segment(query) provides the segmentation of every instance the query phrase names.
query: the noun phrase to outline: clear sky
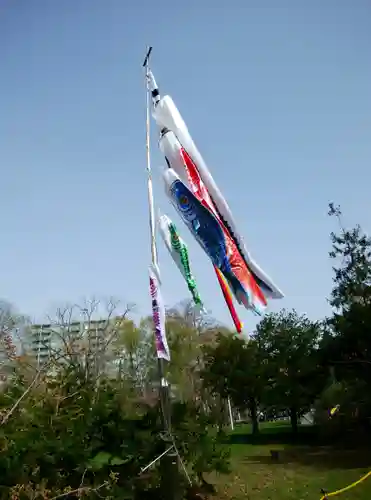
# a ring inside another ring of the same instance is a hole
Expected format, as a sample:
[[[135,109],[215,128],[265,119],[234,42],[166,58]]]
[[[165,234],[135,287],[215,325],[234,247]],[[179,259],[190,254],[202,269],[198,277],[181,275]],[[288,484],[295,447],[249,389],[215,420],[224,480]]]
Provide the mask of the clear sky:
[[[188,1],[184,2],[112,0],[1,0],[0,5],[0,89],[1,247],[0,296],[14,303],[23,312],[38,320],[54,306],[91,296],[106,297],[111,295],[137,304],[138,315],[150,312],[147,266],[150,262],[145,167],[145,100],[143,75],[141,66],[147,44],[154,45],[152,68],[163,92],[172,95],[208,165],[228,201],[253,256],[285,292],[286,298],[271,305],[271,309],[294,307],[316,319],[329,312],[326,299],[331,288],[331,263],[327,256],[332,220],[327,217],[327,203],[332,200],[341,204],[348,224],[360,223],[370,230],[371,194],[371,4],[369,0],[272,0]],[[189,244],[194,269],[205,304],[219,320],[230,323],[210,262],[180,223],[181,234]],[[164,299],[170,305],[188,296],[186,287],[163,247],[159,247]],[[156,195],[160,207],[177,222],[177,217],[164,198],[159,169],[163,164],[153,133],[153,163]],[[255,322],[253,315],[239,309],[248,330]]]

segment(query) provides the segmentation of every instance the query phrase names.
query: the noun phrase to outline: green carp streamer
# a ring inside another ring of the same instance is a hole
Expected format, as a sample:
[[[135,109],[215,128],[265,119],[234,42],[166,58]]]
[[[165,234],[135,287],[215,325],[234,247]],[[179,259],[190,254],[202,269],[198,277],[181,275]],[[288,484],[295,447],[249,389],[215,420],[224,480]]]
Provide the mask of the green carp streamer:
[[[188,251],[185,245],[180,241],[175,224],[171,222],[169,225],[169,233],[170,231],[172,249],[177,252],[180,256],[182,265],[184,269],[188,288],[192,295],[195,304],[199,304],[202,305],[202,302],[198,292],[196,282],[193,277],[191,273],[189,261]]]

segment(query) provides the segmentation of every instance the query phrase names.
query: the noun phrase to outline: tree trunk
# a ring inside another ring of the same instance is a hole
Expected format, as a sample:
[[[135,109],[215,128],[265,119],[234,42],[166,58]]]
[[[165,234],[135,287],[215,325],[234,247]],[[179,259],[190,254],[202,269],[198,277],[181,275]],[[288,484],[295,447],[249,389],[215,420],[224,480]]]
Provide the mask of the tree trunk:
[[[130,350],[129,353],[130,375],[130,376],[133,382],[134,381],[135,375],[134,358],[132,350]]]
[[[291,407],[293,408],[290,408],[290,420],[293,434],[296,435],[297,435],[298,429],[298,416],[297,411],[295,407]]]
[[[253,398],[249,398],[249,409],[252,426],[252,434],[255,435],[259,434],[259,425],[257,411],[257,406],[256,399],[252,397]]]

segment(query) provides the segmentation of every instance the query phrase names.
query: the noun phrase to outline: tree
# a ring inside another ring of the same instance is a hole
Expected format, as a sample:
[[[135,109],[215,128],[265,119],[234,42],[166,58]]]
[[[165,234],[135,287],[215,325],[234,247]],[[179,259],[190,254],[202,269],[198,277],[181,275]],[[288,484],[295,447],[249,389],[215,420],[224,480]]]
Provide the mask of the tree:
[[[126,319],[119,324],[117,334],[112,343],[112,359],[118,368],[118,376],[120,380],[125,379],[130,379],[137,390],[144,396],[154,372],[156,365],[153,345],[152,322],[152,318],[141,321],[137,326],[133,320]]]
[[[329,254],[331,259],[337,261],[338,264],[333,267],[334,275],[334,285],[331,294],[330,303],[335,310],[341,312],[348,310],[356,302],[366,305],[371,305],[371,239],[364,234],[360,226],[358,225],[351,229],[345,229],[342,219],[342,213],[340,207],[330,203],[329,206],[329,215],[336,218],[340,229],[340,233],[331,232],[330,236],[332,244],[332,248]]]
[[[203,354],[202,350],[203,346],[211,344],[215,340],[218,329],[216,321],[211,317],[200,312],[191,301],[185,301],[167,311],[166,328],[167,337],[171,354],[171,362],[167,365],[168,373],[168,379],[172,387],[172,391],[175,397],[181,400],[189,400],[200,401],[202,397],[202,385],[200,375],[203,365]]]
[[[321,329],[319,323],[312,322],[304,315],[299,315],[295,310],[291,311],[282,310],[278,313],[273,313],[264,317],[257,327],[254,337],[259,349],[266,383],[266,389],[263,394],[265,403],[278,409],[288,409],[293,432],[297,432],[299,416],[309,409],[314,400],[322,381],[322,374],[319,369],[318,358],[318,345]]]
[[[68,305],[58,308],[55,314],[48,317],[48,325],[40,325],[40,328],[45,326],[45,336],[38,335],[38,331],[35,325],[28,332],[28,338],[39,347],[47,348],[46,355],[42,361],[51,358],[79,366],[84,370],[87,378],[93,376],[97,381],[102,373],[112,368],[112,363],[115,359],[113,344],[125,324],[133,306],[127,303],[122,309],[119,301],[112,298],[103,301],[93,297],[80,304]]]
[[[335,380],[343,384],[358,410],[351,414],[357,414],[359,419],[368,421],[371,410],[371,399],[368,388],[371,382],[371,239],[366,236],[359,225],[349,229],[345,229],[340,208],[332,203],[329,206],[329,215],[337,219],[339,227],[339,233],[331,232],[332,249],[329,253],[330,257],[337,264],[333,267],[334,273],[334,284],[330,299],[333,310],[332,316],[328,321],[328,333],[324,336],[321,346],[323,361],[325,366],[334,368]]]
[[[204,312],[200,312],[199,307],[194,304],[193,300],[184,300],[177,304],[173,307],[167,309],[166,313],[167,317],[174,318],[179,318],[183,322],[194,329],[200,334],[204,333],[204,332],[220,326],[216,320],[209,314]]]
[[[261,366],[258,345],[254,340],[246,341],[231,334],[219,335],[218,341],[216,346],[211,346],[204,349],[204,357],[205,367],[203,371],[203,378],[205,386],[211,389],[214,394],[219,395],[226,399],[230,397],[234,405],[241,410],[248,409],[251,417],[253,432],[255,434],[259,432],[257,412],[258,407],[264,386],[264,382],[261,376]]]
[[[152,328],[148,330],[150,324],[145,319],[138,326],[110,308],[106,316],[101,316],[94,302],[91,309],[82,308],[84,313],[79,325],[79,309],[66,308],[57,314],[57,320],[50,327],[58,341],[50,344],[48,360],[38,366],[20,362],[15,365],[15,375],[0,396],[0,447],[7,452],[0,454],[0,498],[28,499],[43,498],[60,498],[70,496],[103,496],[118,499],[159,498],[160,460],[147,468],[163,451],[163,438],[158,399],[149,401],[143,398],[142,390],[146,383],[158,383],[157,376],[147,365],[147,356],[152,359],[151,367],[156,365]],[[203,472],[226,470],[226,454],[221,435],[216,427],[211,415],[204,411],[202,401],[189,398],[184,401],[173,399],[172,440],[195,484],[204,483]],[[169,338],[174,350],[174,360],[180,371],[187,373],[194,360],[193,343],[196,334],[186,322],[170,317]],[[110,364],[114,361],[122,361],[122,370],[112,370]],[[100,329],[98,337],[95,331],[98,324]],[[199,374],[191,374],[196,379]]]
[[[14,369],[14,365],[17,355],[17,345],[21,340],[22,331],[27,322],[27,318],[18,313],[12,304],[11,304],[6,301],[0,301],[0,383],[4,382]]]

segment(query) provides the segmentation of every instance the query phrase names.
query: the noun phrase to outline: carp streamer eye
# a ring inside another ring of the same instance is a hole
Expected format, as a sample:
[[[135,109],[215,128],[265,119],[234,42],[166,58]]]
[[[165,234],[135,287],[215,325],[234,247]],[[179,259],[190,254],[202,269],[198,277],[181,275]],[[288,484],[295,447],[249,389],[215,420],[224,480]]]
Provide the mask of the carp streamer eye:
[[[189,200],[187,196],[185,195],[181,195],[179,199],[179,202],[182,208],[185,208],[189,206]]]

